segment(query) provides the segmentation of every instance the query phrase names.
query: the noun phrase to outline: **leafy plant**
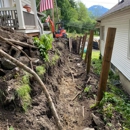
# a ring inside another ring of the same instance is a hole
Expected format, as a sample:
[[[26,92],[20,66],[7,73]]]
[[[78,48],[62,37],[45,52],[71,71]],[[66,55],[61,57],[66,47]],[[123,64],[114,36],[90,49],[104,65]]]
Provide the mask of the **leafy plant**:
[[[91,87],[91,85],[86,87],[85,86],[84,92],[87,93],[90,91]]]
[[[130,123],[129,125],[130,119],[130,102],[128,98],[124,93],[123,91],[118,88],[114,86],[112,86],[111,92],[106,92],[105,91],[104,96],[101,102],[100,101],[100,106],[102,109],[102,113],[107,117],[105,118],[110,118],[112,117],[112,113],[115,111],[122,115],[123,119],[124,119],[123,126],[127,129],[129,128],[130,130]],[[120,92],[120,96],[119,94]]]
[[[41,56],[43,56],[44,59],[45,57],[45,61],[49,61],[48,54],[48,49],[49,51],[52,47],[52,43],[53,39],[51,35],[44,35],[46,34],[42,35],[39,39],[38,37],[34,37],[34,40],[33,38],[34,43],[39,49]]]
[[[126,130],[130,129],[130,102],[128,97],[124,92],[122,89],[117,87],[112,84],[114,80],[115,81],[119,80],[119,76],[116,74],[114,74],[110,69],[107,83],[108,89],[109,87],[109,92],[105,92],[104,95],[103,99],[102,100],[99,105],[100,111],[103,115],[104,116],[104,120],[105,122],[109,122],[110,121],[113,114],[115,112],[122,116],[123,119],[124,120],[120,122],[123,124],[123,129]],[[95,73],[99,75],[100,73],[101,67],[101,63],[102,61],[98,58],[99,54],[99,52],[93,52],[92,59],[93,66],[94,70]]]

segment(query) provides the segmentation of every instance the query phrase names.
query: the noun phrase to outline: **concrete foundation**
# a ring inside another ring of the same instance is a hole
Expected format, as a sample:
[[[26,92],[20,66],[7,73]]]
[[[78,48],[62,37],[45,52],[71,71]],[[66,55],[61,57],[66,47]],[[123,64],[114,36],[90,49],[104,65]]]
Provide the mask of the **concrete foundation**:
[[[124,90],[130,95],[130,80],[128,80],[120,71],[119,74],[120,80]]]

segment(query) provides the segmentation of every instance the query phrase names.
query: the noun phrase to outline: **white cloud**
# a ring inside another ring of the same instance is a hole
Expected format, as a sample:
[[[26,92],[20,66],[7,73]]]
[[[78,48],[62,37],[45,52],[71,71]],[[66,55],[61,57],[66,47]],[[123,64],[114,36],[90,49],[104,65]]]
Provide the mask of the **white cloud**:
[[[118,0],[76,0],[74,1],[79,1],[83,2],[86,6],[88,8],[92,6],[93,5],[101,5],[105,7],[110,9],[111,8],[118,3]]]

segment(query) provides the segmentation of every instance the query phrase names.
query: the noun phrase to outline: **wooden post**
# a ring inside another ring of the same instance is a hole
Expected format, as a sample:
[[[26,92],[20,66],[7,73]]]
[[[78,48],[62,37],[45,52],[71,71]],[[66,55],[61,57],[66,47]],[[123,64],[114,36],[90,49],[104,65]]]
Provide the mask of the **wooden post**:
[[[71,53],[72,50],[72,38],[70,36],[69,41],[69,49]]]
[[[81,59],[83,56],[85,44],[87,37],[87,33],[84,34],[86,35],[84,35],[82,44],[83,44],[81,52]]]
[[[78,47],[78,54],[80,54],[80,48],[82,37],[82,35],[79,40]]]
[[[102,100],[104,92],[106,91],[107,80],[110,67],[110,64],[112,53],[114,42],[116,32],[116,28],[108,28],[106,43],[105,48],[103,60],[101,74],[100,73],[100,78],[98,90],[97,99],[97,104]]]
[[[87,47],[88,51],[87,49],[86,54],[85,61],[87,61],[87,74],[90,72],[91,62],[92,49],[93,43],[93,37],[94,31],[92,30],[91,29],[90,34],[88,45],[88,49]]]

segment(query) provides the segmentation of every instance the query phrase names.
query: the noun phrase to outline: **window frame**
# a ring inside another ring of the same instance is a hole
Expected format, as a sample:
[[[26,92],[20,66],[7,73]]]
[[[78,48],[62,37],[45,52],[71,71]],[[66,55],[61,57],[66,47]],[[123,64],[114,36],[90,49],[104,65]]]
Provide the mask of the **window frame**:
[[[0,8],[3,8],[4,6],[4,1],[2,0],[0,0]]]
[[[127,56],[129,60],[130,58],[130,21],[129,19],[129,24],[128,37],[128,45]]]

